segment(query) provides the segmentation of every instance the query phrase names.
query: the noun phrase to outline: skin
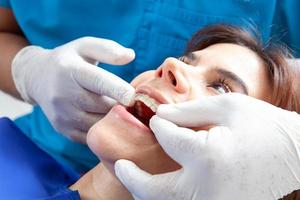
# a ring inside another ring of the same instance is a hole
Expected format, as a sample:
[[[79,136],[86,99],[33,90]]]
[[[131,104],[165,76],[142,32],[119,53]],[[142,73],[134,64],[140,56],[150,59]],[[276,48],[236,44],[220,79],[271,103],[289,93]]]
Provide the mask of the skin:
[[[220,43],[210,46],[203,50],[194,52],[184,57],[180,60],[173,58],[167,58],[157,70],[145,72],[133,80],[132,84],[138,91],[145,88],[158,92],[165,97],[168,103],[178,103],[196,99],[203,96],[219,95],[228,92],[236,92],[243,93],[262,100],[269,101],[271,93],[265,69],[260,58],[248,48],[233,44]],[[70,188],[74,190],[79,190],[82,196],[93,193],[100,199],[132,199],[132,197],[114,175],[114,163],[119,159],[127,159],[135,162],[139,167],[153,174],[168,172],[176,170],[181,167],[167,155],[165,153],[150,130],[144,129],[125,120],[113,108],[105,117],[91,128],[88,134],[88,144],[91,149],[102,161],[102,162]],[[241,81],[233,80],[231,76],[233,73]],[[107,198],[102,196],[106,194],[115,194]],[[93,188],[86,193],[83,188]],[[247,91],[243,88],[240,82],[244,83]],[[111,180],[104,183],[103,180]],[[110,188],[108,191],[102,188]],[[88,183],[93,186],[87,187]],[[83,178],[84,184],[81,183]],[[230,76],[227,76],[230,71]]]
[[[0,90],[1,90],[17,98],[21,99],[21,98],[14,84],[11,72],[11,64],[14,57],[17,53],[20,50],[24,47],[28,45],[28,41],[25,38],[11,10],[9,9],[0,8],[0,65]]]
[[[224,84],[220,83],[219,76],[214,71],[216,67],[229,71],[237,75],[246,85],[250,96],[267,101],[271,90],[268,86],[268,82],[265,70],[259,58],[250,50],[244,47],[232,44],[216,44],[205,49],[194,53],[196,58],[192,60],[188,58],[184,59],[185,63],[174,58],[169,58],[155,71],[149,71],[137,77],[132,84],[137,90],[146,86],[146,87],[160,92],[167,99],[169,103],[178,103],[196,99],[200,97],[207,96],[218,95],[224,93],[229,87],[231,92],[243,92],[241,86],[235,82],[226,80]],[[97,156],[99,156],[104,164],[112,171],[113,167],[115,161],[121,158],[132,160],[141,165],[141,167],[153,173],[165,172],[164,170],[160,171],[163,166],[149,166],[153,163],[164,163],[166,162],[158,152],[160,148],[152,134],[147,134],[147,131],[142,130],[129,124],[118,119],[112,110],[107,114],[105,118],[93,126],[88,135],[88,144]],[[158,154],[151,159],[144,158],[152,158],[152,154]],[[176,86],[174,82],[172,79],[176,79]],[[146,134],[138,134],[144,131]],[[116,124],[116,120],[121,122]]]

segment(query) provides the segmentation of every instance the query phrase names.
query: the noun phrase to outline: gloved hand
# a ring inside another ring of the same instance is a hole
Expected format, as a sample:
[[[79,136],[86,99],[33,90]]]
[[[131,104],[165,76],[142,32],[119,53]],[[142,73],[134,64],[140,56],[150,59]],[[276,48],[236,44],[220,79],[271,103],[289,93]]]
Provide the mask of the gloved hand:
[[[275,200],[300,188],[300,116],[296,113],[283,110],[265,102],[239,94],[227,94],[218,96],[204,98],[196,101],[159,106],[156,116],[151,119],[150,126],[159,142],[168,155],[169,155],[183,167],[178,171],[157,175],[152,175],[142,170],[130,161],[122,160],[117,161],[115,165],[115,173],[123,183],[137,199],[148,200],[234,200],[238,199],[249,200]],[[169,121],[185,127],[200,127],[206,125],[218,125],[208,131],[194,131],[190,129],[179,127]]]
[[[118,65],[123,65],[133,60],[135,56],[134,51],[126,48],[113,41],[104,39],[89,37],[84,37],[50,50],[35,46],[24,47],[15,57],[12,64],[12,72],[14,81],[17,89],[24,100],[32,104],[36,104],[40,105],[42,109],[56,130],[76,141],[85,143],[87,130],[106,113],[116,101],[126,105],[130,104],[134,95],[135,91],[130,84],[118,77],[96,66],[97,62]]]

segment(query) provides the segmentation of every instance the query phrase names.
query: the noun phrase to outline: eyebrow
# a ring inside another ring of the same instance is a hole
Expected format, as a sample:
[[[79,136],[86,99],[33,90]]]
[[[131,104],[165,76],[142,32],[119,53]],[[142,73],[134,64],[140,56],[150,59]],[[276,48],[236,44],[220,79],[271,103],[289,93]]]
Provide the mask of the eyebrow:
[[[234,82],[241,86],[241,88],[246,95],[248,95],[248,88],[244,81],[237,75],[235,73],[228,71],[224,69],[218,68],[213,68],[215,69],[211,69],[213,70],[220,75],[232,80]]]
[[[197,55],[193,52],[190,52],[185,55],[183,56],[187,58],[187,60],[193,61],[197,61],[195,62],[199,61],[199,56],[195,56]]]
[[[239,76],[234,73],[229,71],[222,68],[220,68],[216,67],[211,70],[215,71],[218,74],[227,78],[231,80],[240,86],[244,94],[248,95],[249,94],[247,85],[246,84]],[[185,55],[184,56],[188,59],[186,60],[194,61],[198,62],[200,60],[199,56],[197,56],[194,52],[190,52]]]

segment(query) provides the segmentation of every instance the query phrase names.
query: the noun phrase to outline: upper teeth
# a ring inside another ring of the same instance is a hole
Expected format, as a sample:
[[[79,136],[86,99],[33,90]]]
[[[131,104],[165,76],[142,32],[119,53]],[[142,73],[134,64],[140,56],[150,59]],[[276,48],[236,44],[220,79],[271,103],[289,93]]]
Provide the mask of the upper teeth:
[[[142,102],[147,106],[154,112],[156,112],[157,109],[159,105],[159,103],[154,99],[145,94],[137,93],[135,97],[135,100],[138,101],[138,100]]]

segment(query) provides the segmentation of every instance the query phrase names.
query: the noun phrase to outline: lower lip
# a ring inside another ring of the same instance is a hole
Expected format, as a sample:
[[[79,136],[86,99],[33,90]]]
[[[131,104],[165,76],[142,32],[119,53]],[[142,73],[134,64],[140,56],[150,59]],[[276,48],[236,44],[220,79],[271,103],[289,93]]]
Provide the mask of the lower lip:
[[[134,126],[147,132],[151,133],[151,130],[145,125],[130,113],[128,112],[124,106],[117,104],[112,109],[112,111],[118,115],[122,120],[129,123]]]

